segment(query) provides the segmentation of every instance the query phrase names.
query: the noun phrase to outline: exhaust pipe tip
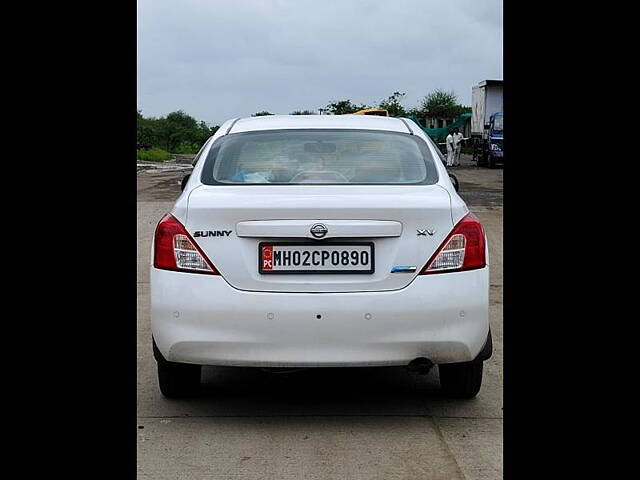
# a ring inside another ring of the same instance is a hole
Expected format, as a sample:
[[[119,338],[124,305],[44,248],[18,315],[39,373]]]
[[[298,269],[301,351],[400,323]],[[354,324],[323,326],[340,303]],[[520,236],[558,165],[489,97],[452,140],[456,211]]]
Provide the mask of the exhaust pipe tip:
[[[407,367],[409,371],[418,373],[419,374],[426,374],[432,369],[434,365],[432,361],[424,357],[418,357],[413,360],[409,363]]]

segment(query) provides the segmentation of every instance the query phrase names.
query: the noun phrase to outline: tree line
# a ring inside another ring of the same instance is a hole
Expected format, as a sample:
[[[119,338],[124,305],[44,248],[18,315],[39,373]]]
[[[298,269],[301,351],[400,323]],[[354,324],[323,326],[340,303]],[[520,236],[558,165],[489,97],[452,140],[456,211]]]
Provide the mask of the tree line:
[[[174,153],[195,153],[207,139],[217,131],[218,126],[210,127],[203,121],[199,122],[191,116],[180,110],[169,114],[164,117],[144,117],[141,111],[137,111],[137,143],[139,149],[159,148]]]
[[[354,113],[360,110],[370,108],[380,108],[388,111],[390,116],[399,117],[414,116],[422,122],[427,118],[453,119],[464,113],[471,113],[471,107],[460,105],[457,96],[454,92],[437,89],[426,95],[415,107],[405,108],[402,103],[407,93],[397,92],[382,100],[376,105],[359,104],[353,103],[350,99],[333,101],[317,111],[309,110],[299,110],[289,113],[293,115],[307,115],[321,112],[336,115]],[[260,111],[251,116],[275,115],[273,113],[266,111]]]
[[[198,121],[180,109],[163,117],[144,117],[141,111],[137,111],[137,136],[138,158],[146,160],[167,160],[171,153],[193,154],[197,152],[205,141],[218,130],[219,125],[209,126],[205,121]],[[364,108],[379,108],[387,110],[390,116],[403,117],[416,117],[425,127],[425,119],[432,118],[453,119],[464,113],[471,113],[471,107],[460,105],[455,92],[437,89],[428,94],[415,106],[408,108],[403,107],[403,101],[406,94],[397,91],[376,105],[356,104],[349,99],[332,101],[319,111],[309,109],[290,112],[291,115],[309,115],[323,113],[336,115],[353,113]],[[262,110],[251,116],[273,115],[273,113]]]

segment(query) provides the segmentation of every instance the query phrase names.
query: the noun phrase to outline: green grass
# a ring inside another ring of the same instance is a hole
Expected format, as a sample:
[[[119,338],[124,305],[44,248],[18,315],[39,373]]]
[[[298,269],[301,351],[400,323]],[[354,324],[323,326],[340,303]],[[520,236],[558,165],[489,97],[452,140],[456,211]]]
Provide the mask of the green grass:
[[[137,150],[137,159],[142,161],[159,162],[165,162],[171,158],[171,154],[163,149],[157,148],[153,148],[145,150]]]
[[[196,154],[199,150],[201,145],[194,143],[184,142],[183,140],[171,153],[180,154]]]

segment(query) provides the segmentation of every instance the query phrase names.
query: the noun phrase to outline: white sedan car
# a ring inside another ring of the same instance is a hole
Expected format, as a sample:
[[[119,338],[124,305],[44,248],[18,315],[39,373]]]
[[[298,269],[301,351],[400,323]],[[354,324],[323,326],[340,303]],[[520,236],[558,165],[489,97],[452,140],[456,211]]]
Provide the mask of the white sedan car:
[[[357,115],[323,116],[310,115],[245,118],[226,121],[198,152],[194,169],[172,211],[158,222],[152,248],[151,287],[151,324],[161,392],[167,397],[185,396],[196,391],[200,383],[201,366],[314,367],[405,366],[423,372],[438,364],[441,388],[451,396],[470,397],[477,395],[482,381],[483,361],[490,357],[492,348],[488,317],[489,279],[488,250],[484,229],[453,188],[436,144],[410,119]]]

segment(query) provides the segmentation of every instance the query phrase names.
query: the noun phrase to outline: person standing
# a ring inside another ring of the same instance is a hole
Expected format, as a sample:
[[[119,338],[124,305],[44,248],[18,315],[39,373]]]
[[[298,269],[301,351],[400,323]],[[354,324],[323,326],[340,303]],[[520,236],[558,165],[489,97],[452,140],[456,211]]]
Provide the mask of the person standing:
[[[451,168],[454,164],[455,156],[455,148],[454,137],[450,131],[446,138],[447,158],[447,162],[446,166]],[[454,131],[458,129],[454,129]]]
[[[452,136],[453,137],[454,155],[454,165],[459,166],[461,165],[460,161],[461,155],[462,140],[468,140],[468,138],[465,138],[462,133],[460,133],[457,127],[452,131],[454,132]]]

